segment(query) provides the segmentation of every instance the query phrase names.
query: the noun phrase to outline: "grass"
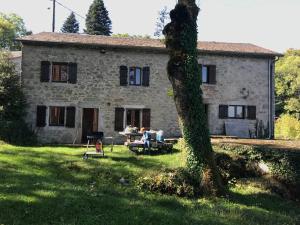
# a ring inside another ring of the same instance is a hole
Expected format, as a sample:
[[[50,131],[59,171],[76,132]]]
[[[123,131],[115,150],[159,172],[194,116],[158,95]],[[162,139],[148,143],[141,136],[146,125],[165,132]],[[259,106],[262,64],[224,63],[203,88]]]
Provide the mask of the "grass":
[[[39,147],[20,147],[0,143],[0,225],[7,225],[13,224],[32,225],[56,224],[63,225],[90,225],[100,224],[107,225],[120,224],[124,225],[131,224],[157,225],[164,224],[184,225],[189,224],[241,224],[246,225],[262,224],[267,225],[300,224],[300,207],[296,203],[287,201],[262,189],[257,180],[240,180],[235,186],[230,189],[231,193],[229,198],[212,198],[188,199],[145,192],[137,190],[134,183],[137,177],[154,170],[159,170],[164,167],[172,168],[180,166],[181,156],[179,151],[169,155],[145,156],[137,156],[132,154],[123,146],[117,146],[112,153],[106,150],[107,158],[82,160],[81,156],[85,149],[81,148],[57,146]],[[129,185],[123,185],[118,181],[122,177],[129,180]]]

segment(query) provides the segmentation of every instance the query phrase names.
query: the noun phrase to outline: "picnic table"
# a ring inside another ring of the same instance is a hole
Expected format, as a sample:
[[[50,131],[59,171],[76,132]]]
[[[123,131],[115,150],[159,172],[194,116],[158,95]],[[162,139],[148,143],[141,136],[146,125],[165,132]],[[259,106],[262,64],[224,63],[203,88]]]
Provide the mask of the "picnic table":
[[[126,140],[127,141],[123,144],[126,145],[129,149],[131,151],[137,153],[141,153],[145,151],[152,152],[158,152],[156,153],[163,152],[172,152],[173,146],[173,144],[172,143],[162,142],[157,141],[154,139],[153,138],[150,142],[150,149],[145,149],[144,147],[144,143],[141,141],[139,141],[143,135],[143,133],[131,133],[119,132],[119,134],[120,134],[127,137]]]

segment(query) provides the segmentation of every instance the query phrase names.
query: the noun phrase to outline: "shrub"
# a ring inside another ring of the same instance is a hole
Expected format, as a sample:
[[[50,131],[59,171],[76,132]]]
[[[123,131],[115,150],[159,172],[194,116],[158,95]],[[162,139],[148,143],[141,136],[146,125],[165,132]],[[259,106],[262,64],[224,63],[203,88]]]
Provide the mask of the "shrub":
[[[275,149],[271,149],[263,147],[251,146],[231,144],[217,144],[218,147],[223,150],[235,153],[245,158],[247,165],[246,171],[253,171],[255,175],[261,175],[257,166],[259,162],[264,162],[268,166],[269,170],[269,175],[286,186],[290,192],[290,194],[296,198],[300,199],[300,153],[296,151],[281,150]],[[253,166],[252,170],[249,166]],[[258,169],[258,171],[254,170]]]
[[[0,139],[1,139],[6,142],[13,144],[22,145],[33,145],[37,143],[37,139],[35,134],[27,125],[23,120],[18,120],[20,121],[0,121]]]
[[[292,116],[290,115],[287,114],[283,115],[276,121],[275,126],[275,134],[276,138],[291,139],[300,139],[300,121],[298,120]]]
[[[164,194],[175,195],[183,197],[194,197],[199,196],[201,192],[200,187],[200,181],[199,177],[193,176],[187,169],[183,168],[179,168],[177,169],[166,169],[162,171],[159,171],[155,173],[152,173],[147,176],[138,179],[137,184],[138,188],[141,189],[150,191],[157,192]]]

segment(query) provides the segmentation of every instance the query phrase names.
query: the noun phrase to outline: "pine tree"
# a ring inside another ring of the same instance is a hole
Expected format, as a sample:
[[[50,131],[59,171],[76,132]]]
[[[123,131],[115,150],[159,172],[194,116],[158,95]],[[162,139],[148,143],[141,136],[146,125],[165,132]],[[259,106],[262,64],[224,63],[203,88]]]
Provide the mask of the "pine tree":
[[[61,32],[66,33],[78,33],[79,29],[79,25],[78,21],[77,21],[74,13],[72,11],[71,13],[67,19],[65,21],[61,29]]]
[[[89,9],[86,19],[86,28],[85,33],[93,35],[105,35],[110,36],[112,32],[111,31],[111,24],[112,24],[107,11],[102,0],[94,0],[92,4]]]
[[[199,174],[202,178],[201,185],[205,194],[216,195],[221,195],[225,194],[226,190],[222,184],[220,174],[217,168],[211,143],[209,133],[206,115],[205,114],[202,96],[202,92],[200,87],[201,83],[201,72],[197,60],[198,53],[197,50],[197,18],[199,10],[194,0],[179,0],[176,6],[170,13],[171,22],[165,26],[163,32],[165,36],[165,43],[168,50],[170,58],[167,66],[168,76],[173,88],[173,96],[181,124],[184,139],[187,145],[187,152],[188,150],[187,161],[188,167],[193,174]]]

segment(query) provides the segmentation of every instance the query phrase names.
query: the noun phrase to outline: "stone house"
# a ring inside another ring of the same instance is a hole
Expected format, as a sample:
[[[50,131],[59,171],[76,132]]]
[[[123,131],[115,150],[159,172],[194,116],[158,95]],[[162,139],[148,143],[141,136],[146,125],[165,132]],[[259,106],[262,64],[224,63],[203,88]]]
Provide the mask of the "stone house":
[[[50,33],[43,32],[38,34],[24,37],[19,40],[23,43],[22,56],[22,82],[28,105],[27,121],[36,131],[41,142],[52,143],[68,143],[85,141],[87,133],[94,131],[103,131],[106,136],[112,136],[121,141],[119,131],[121,131],[128,125],[139,127],[146,127],[156,130],[160,129],[164,130],[166,136],[180,136],[177,114],[173,100],[168,94],[171,88],[170,82],[167,77],[166,66],[168,59],[168,55],[163,43],[159,40],[149,39],[123,38],[74,34]],[[272,137],[274,130],[274,62],[280,54],[251,44],[207,42],[199,42],[199,63],[202,67],[202,74],[204,99],[208,122],[211,134],[223,134],[249,137],[257,134],[257,123],[264,129],[267,136]]]

